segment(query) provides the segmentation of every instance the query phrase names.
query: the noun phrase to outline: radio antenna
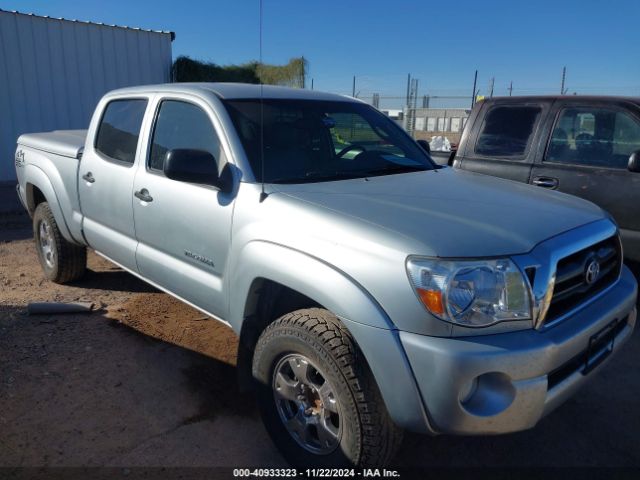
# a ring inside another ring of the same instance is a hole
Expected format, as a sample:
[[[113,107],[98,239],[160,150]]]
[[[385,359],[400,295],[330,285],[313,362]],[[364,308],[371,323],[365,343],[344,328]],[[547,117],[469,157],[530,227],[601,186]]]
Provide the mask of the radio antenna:
[[[264,140],[264,114],[263,91],[263,81],[260,74],[260,70],[262,70],[262,63],[263,59],[262,48],[263,26],[263,0],[259,0],[259,55],[258,76],[260,84],[260,150],[261,172],[261,192],[259,201],[263,202],[267,197],[265,190]]]

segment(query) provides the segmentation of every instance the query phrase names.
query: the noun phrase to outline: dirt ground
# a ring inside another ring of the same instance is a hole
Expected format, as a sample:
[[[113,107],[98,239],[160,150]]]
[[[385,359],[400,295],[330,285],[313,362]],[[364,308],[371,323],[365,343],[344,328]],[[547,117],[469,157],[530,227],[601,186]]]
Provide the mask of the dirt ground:
[[[28,221],[23,215],[0,215],[0,466],[199,466],[264,467],[285,465],[261,424],[252,395],[238,393],[234,361],[237,339],[231,330],[151,287],[91,253],[86,277],[70,286],[58,286],[43,279],[36,257]],[[582,392],[545,419],[534,430],[506,436],[462,438],[407,435],[396,461],[399,466],[482,466],[640,466],[640,377],[639,372],[640,334],[636,331],[626,348]],[[26,304],[35,301],[92,301],[99,309],[89,314],[27,316]]]

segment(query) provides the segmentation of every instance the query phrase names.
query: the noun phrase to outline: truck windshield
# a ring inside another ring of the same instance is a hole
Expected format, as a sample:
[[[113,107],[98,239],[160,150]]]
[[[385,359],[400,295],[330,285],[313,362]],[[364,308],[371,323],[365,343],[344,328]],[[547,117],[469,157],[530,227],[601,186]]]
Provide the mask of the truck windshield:
[[[434,169],[435,165],[426,152],[391,120],[368,105],[352,102],[305,100],[264,99],[261,113],[261,101],[257,99],[224,101],[238,133],[257,181],[262,181],[263,169],[260,156],[264,154],[264,182],[269,183],[308,183],[395,174]],[[264,122],[262,134],[260,127],[261,116]]]

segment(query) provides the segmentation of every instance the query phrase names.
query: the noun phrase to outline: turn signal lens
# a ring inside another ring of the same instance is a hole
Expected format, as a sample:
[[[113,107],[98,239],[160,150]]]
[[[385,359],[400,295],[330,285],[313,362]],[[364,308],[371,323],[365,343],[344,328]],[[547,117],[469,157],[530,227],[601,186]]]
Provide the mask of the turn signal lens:
[[[434,314],[441,315],[445,313],[444,305],[443,304],[442,293],[439,291],[426,290],[418,288],[416,290],[421,300],[428,310]]]

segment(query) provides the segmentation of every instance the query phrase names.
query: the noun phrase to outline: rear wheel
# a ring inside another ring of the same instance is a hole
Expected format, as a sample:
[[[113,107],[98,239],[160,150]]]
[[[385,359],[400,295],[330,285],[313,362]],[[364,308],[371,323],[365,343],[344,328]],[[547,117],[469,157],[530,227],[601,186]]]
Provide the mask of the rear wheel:
[[[264,422],[270,435],[287,460],[295,466],[341,467],[362,466],[386,466],[401,443],[402,432],[390,419],[372,374],[349,333],[338,319],[326,310],[315,308],[296,311],[285,315],[267,327],[258,340],[253,361],[253,374]]]
[[[87,256],[85,247],[78,246],[69,242],[63,237],[47,202],[38,204],[33,217],[33,229],[37,252],[40,263],[46,278],[56,283],[66,283],[79,278],[83,275],[86,269],[86,262]]]

